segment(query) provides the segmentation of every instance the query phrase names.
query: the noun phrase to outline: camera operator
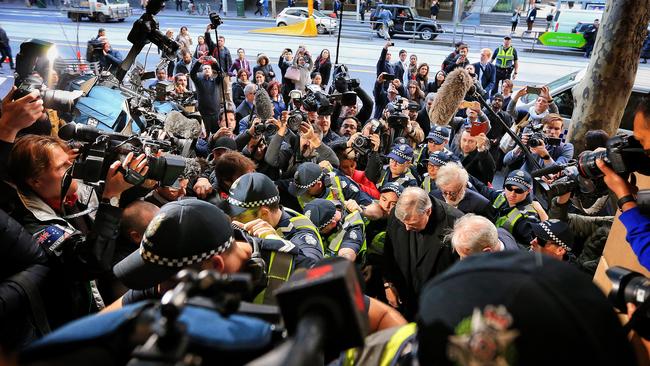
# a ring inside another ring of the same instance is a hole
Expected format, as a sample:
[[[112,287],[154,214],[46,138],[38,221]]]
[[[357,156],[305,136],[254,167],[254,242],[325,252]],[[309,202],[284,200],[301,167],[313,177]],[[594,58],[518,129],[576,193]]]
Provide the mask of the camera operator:
[[[99,60],[100,66],[103,70],[110,70],[113,74],[119,68],[123,60],[121,55],[118,51],[113,49],[107,39],[102,45],[102,52],[99,56]]]
[[[504,125],[495,120],[490,120],[491,127],[487,134],[490,144],[490,148],[489,150],[495,162],[497,171],[501,170],[503,163],[504,152],[500,149],[499,144],[501,137],[506,133]],[[506,124],[508,129],[511,125],[512,127],[513,120],[512,116],[502,109],[503,108],[504,98],[502,94],[496,93],[491,98],[491,108]],[[487,116],[487,111],[484,107],[483,111]],[[490,118],[489,114],[487,118]]]
[[[646,268],[650,270],[650,217],[641,213],[641,211],[636,202],[636,195],[638,188],[627,181],[620,176],[600,158],[597,162],[598,168],[605,174],[604,181],[617,198],[617,205],[622,212],[620,219],[627,231],[626,239],[630,244],[640,263]],[[642,145],[646,155],[650,155],[650,99],[646,98],[638,104],[634,120],[634,136]]]
[[[396,101],[399,94],[399,92],[395,86],[391,82],[387,89],[384,89],[384,77],[389,74],[382,72],[377,78],[374,86],[373,93],[374,98],[375,102],[375,107],[374,118],[380,118],[384,110],[388,104]]]
[[[560,137],[563,131],[563,118],[558,114],[552,113],[545,116],[541,121],[543,135],[532,133],[534,132],[524,132],[521,137],[522,143],[528,147],[534,158],[541,167],[557,164],[566,164],[573,158],[574,150],[574,146],[570,143],[565,143],[560,141]],[[507,153],[504,158],[504,164],[508,166],[515,167],[520,159],[523,160],[523,152],[519,146],[517,146]],[[525,161],[520,169],[530,172],[532,170],[529,166],[529,162]],[[557,143],[550,144],[549,141],[556,141]]]
[[[569,192],[553,198],[549,210],[549,219],[554,219],[559,220],[568,224],[577,244],[577,262],[581,269],[592,275],[594,274],[603,251],[612,224],[614,220],[614,216],[588,216],[581,214],[569,213],[569,209],[572,192]]]
[[[18,201],[13,215],[36,238],[37,242],[48,254],[48,259],[53,269],[52,278],[55,285],[48,289],[49,293],[44,297],[53,296],[47,303],[48,319],[53,327],[104,307],[94,282],[85,282],[110,271],[121,214],[119,206],[120,195],[132,185],[126,181],[119,168],[145,176],[148,170],[146,156],[141,155],[134,159],[133,154],[129,153],[123,162],[115,161],[110,167],[107,173],[100,203],[93,222],[85,215],[64,217],[63,206],[68,207],[67,212],[77,212],[84,207],[77,200],[77,181],[71,180],[66,192],[62,192],[64,177],[71,165],[74,154],[65,142],[56,137],[28,135],[16,141],[10,156],[8,168],[11,180],[17,187]]]
[[[36,298],[45,288],[50,270],[46,253],[43,248],[37,245],[31,235],[17,222],[4,211],[0,209],[0,239],[2,243],[0,255],[0,327],[0,347],[6,355],[20,348],[48,331],[46,326],[43,330],[36,317],[44,312],[43,303]],[[0,118],[0,186],[2,186],[2,205],[4,209],[13,190],[4,182],[8,177],[7,161],[17,133],[21,130],[30,126],[43,115],[43,103],[36,90],[16,100],[12,99],[16,89],[15,86],[3,100]]]
[[[418,111],[417,115],[416,120],[422,129],[425,135],[429,135],[431,128],[431,123],[428,112],[432,105],[435,98],[435,93],[431,92],[426,95],[425,100],[425,105]]]
[[[277,133],[271,138],[265,156],[265,161],[272,167],[280,170],[282,177],[291,178],[295,173],[297,166],[304,162],[308,161],[319,163],[322,161],[328,161],[333,167],[339,167],[339,161],[332,149],[322,142],[321,137],[322,135],[320,130],[316,131],[313,125],[308,122],[303,121],[300,126],[297,136],[288,129],[287,122],[288,114],[283,113],[280,120],[271,120],[278,128]]]
[[[229,50],[225,45],[225,36],[220,35],[215,46],[211,38],[211,32],[214,28],[210,23],[206,28],[204,36],[205,43],[207,44],[210,55],[216,58],[224,78],[224,82],[226,97],[226,101],[232,102],[231,83],[230,75],[227,71],[231,69],[233,62],[231,54]]]
[[[332,122],[334,130],[342,127],[344,120],[350,117],[355,117],[359,121],[364,122],[371,118],[374,104],[373,99],[359,86],[357,86],[351,90],[355,92],[358,98],[361,102],[361,108],[359,108],[357,104],[350,106],[344,106],[340,103],[335,103],[332,115],[337,116],[337,120]],[[344,117],[339,117],[342,109],[344,109]],[[339,130],[339,135],[344,136]]]
[[[322,133],[323,134],[322,141],[325,144],[330,145],[334,142],[340,139],[340,136],[333,131],[331,127],[331,115],[327,114],[320,114],[319,112],[316,122]]]
[[[222,99],[221,90],[223,79],[222,73],[214,73],[212,66],[217,62],[215,58],[208,56],[200,59],[195,63],[190,72],[190,77],[194,83],[196,89],[198,101],[198,109],[200,113],[207,132],[214,133],[218,131],[218,120]],[[202,76],[198,75],[200,67],[202,70]]]

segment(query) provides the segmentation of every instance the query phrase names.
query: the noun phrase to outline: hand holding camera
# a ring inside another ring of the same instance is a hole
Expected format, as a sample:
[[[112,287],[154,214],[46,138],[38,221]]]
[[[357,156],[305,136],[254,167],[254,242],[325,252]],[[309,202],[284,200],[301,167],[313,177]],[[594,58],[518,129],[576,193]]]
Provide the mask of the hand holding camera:
[[[14,93],[18,90],[14,87],[2,101],[2,114],[0,118],[0,140],[8,142],[13,142],[17,132],[32,125],[37,120],[41,117],[44,111],[43,102],[40,96],[40,92],[36,90],[16,100],[13,100]]]
[[[106,177],[105,186],[102,197],[108,199],[115,197],[119,198],[124,191],[132,187],[135,184],[128,182],[129,178],[126,176],[142,177],[142,182],[149,169],[147,163],[148,162],[145,154],[140,154],[135,160],[133,152],[129,152],[122,162],[118,160],[111,164]]]

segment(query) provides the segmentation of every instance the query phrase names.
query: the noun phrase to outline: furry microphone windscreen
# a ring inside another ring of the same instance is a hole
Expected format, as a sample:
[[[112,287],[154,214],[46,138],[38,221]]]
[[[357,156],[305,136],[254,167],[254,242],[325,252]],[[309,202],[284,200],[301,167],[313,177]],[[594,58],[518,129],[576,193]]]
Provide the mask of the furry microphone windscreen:
[[[474,81],[467,71],[461,68],[457,68],[448,75],[438,91],[432,104],[428,111],[429,118],[432,125],[447,126],[456,113],[460,104],[464,99],[467,93],[473,85]]]
[[[260,87],[255,94],[254,101],[254,106],[257,116],[263,121],[273,118],[274,114],[274,107],[269,95],[268,95],[267,91]]]
[[[166,116],[164,123],[164,129],[167,133],[179,138],[188,139],[195,139],[199,137],[201,133],[201,124],[198,120],[186,117],[181,113],[177,111],[171,111]]]

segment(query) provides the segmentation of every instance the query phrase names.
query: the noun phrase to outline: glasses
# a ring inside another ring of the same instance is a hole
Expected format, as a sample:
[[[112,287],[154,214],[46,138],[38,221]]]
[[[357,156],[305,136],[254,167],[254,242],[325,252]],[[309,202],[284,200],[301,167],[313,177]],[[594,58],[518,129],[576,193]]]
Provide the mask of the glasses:
[[[461,189],[459,189],[455,191],[446,191],[441,189],[441,194],[446,197],[448,197],[452,199],[456,199],[460,194],[462,190],[462,186]]]
[[[505,189],[509,191],[513,192],[517,194],[522,194],[526,192],[526,191],[520,188],[512,186],[508,185],[510,186],[505,186]]]

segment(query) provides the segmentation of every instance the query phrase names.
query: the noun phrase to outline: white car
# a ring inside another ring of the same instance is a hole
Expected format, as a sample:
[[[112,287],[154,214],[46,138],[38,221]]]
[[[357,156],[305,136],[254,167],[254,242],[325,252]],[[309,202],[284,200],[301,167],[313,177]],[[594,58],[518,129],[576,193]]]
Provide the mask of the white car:
[[[306,20],[308,16],[308,9],[305,7],[292,7],[283,9],[282,12],[277,15],[276,20],[276,26],[280,27],[301,22]],[[318,10],[314,10],[313,13],[318,33],[323,35],[327,32],[332,33],[337,29],[338,25],[337,19],[333,18]]]

